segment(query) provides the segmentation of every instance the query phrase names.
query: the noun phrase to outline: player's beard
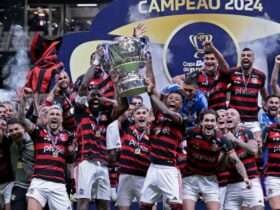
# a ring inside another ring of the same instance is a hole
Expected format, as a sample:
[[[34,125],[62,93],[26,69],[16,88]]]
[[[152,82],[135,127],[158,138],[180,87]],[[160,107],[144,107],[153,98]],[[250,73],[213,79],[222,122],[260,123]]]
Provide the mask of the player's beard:
[[[241,67],[243,68],[241,69],[247,72],[251,69],[252,65],[252,62],[248,63],[244,63],[246,64],[242,63]]]

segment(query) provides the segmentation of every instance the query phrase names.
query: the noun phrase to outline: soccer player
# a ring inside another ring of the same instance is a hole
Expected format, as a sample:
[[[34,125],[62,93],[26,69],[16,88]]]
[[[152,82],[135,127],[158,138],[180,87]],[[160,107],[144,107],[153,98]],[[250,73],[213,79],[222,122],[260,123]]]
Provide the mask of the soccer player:
[[[239,112],[241,120],[244,126],[252,131],[255,137],[255,138],[258,141],[260,148],[262,144],[261,139],[261,131],[257,116],[258,110],[258,94],[260,93],[264,100],[268,95],[265,87],[265,83],[266,77],[264,73],[257,69],[253,67],[255,56],[253,51],[248,48],[244,48],[241,53],[241,65],[235,68],[230,71],[230,85],[229,89],[230,95],[230,102],[229,106],[235,109]]]
[[[265,103],[263,109],[261,110],[260,111],[258,115],[258,119],[260,123],[260,125],[263,131],[267,126],[277,122],[278,118],[278,113],[280,106],[280,99],[278,96],[274,95],[270,95],[265,99]]]
[[[26,131],[29,133],[33,141],[34,141],[35,157],[34,171],[31,182],[26,195],[28,198],[28,210],[41,210],[48,203],[49,208],[51,209],[72,210],[71,203],[66,192],[65,179],[65,173],[66,159],[73,155],[74,150],[73,141],[73,136],[63,129],[62,124],[62,110],[58,105],[53,105],[48,108],[47,119],[47,123],[46,127],[39,127],[32,123],[32,122],[25,118],[24,109],[26,99],[24,96],[21,104],[19,114],[21,122],[24,123]]]
[[[147,80],[148,86],[148,91],[150,95],[155,113],[155,119],[151,126],[150,140],[151,144],[150,157],[151,163],[147,173],[142,191],[140,202],[140,209],[146,210],[151,209],[155,202],[159,201],[160,197],[162,196],[167,199],[167,202],[172,210],[176,210],[181,209],[182,199],[180,190],[181,180],[181,175],[176,166],[178,151],[183,140],[183,134],[184,130],[183,119],[179,111],[182,105],[183,98],[181,94],[176,92],[172,92],[167,95],[164,103],[159,100],[157,92],[155,92],[152,80]]]
[[[124,107],[119,105],[115,107],[116,103],[111,100],[106,98],[106,103],[111,101],[110,106],[104,104],[103,88],[98,85],[101,80],[96,81],[95,68],[91,68],[87,73],[83,79],[82,84],[79,91],[79,95],[76,99],[77,106],[76,106],[79,111],[78,121],[79,125],[76,132],[77,135],[78,151],[75,170],[76,174],[76,183],[77,187],[76,192],[76,196],[78,200],[78,210],[88,210],[90,201],[92,198],[96,200],[97,209],[102,210],[108,209],[109,205],[108,201],[111,199],[111,192],[108,168],[108,152],[106,148],[106,132],[107,126],[111,123],[115,116],[118,117],[119,113],[122,113],[127,107],[127,103],[125,99],[121,99],[126,106]],[[113,81],[117,82],[117,76]],[[94,74],[93,81],[91,78]],[[100,84],[104,85],[103,82]],[[93,194],[92,191],[92,186],[93,188]]]
[[[232,141],[235,146],[235,150],[238,156],[241,160],[245,166],[249,179],[251,187],[246,186],[246,183],[244,183],[244,178],[239,175],[237,170],[232,166],[230,167],[229,172],[227,190],[224,206],[224,210],[236,210],[240,209],[241,205],[249,208],[255,210],[262,210],[264,206],[264,201],[262,189],[259,178],[259,173],[258,171],[256,157],[258,153],[258,146],[256,141],[251,131],[245,128],[240,126],[240,115],[236,109],[231,108],[227,110],[227,127],[229,131],[226,135],[227,138]]]
[[[280,55],[277,55],[275,59],[275,62],[273,70],[271,77],[270,85],[271,85],[273,91],[273,95],[274,94],[278,96],[280,96],[280,88],[278,82],[279,77],[280,61]]]
[[[149,154],[150,150],[149,127],[148,125],[149,109],[142,105],[135,107],[132,116],[135,124],[132,124],[128,127],[121,125],[120,129],[122,146],[120,150],[119,165],[119,173],[120,171],[119,179],[117,199],[117,206],[122,210],[127,210],[129,209],[134,198],[139,202],[140,200],[140,195],[141,191],[144,181],[150,162]]]
[[[279,166],[280,160],[280,126],[279,122],[271,125],[266,128],[264,132],[264,147],[267,151],[268,158],[267,162],[265,166],[265,180],[266,194],[269,201],[270,207],[274,210],[280,209],[280,170],[279,172],[280,164]]]
[[[216,174],[219,172],[223,158],[228,157],[230,161],[239,172],[242,177],[247,181],[247,175],[244,166],[238,158],[233,148],[233,145],[218,132],[215,129],[217,125],[217,116],[215,110],[206,110],[200,114],[200,122],[199,126],[188,130],[186,135],[187,143],[187,176],[185,176],[183,180],[184,196],[184,209],[189,210],[194,210],[196,201],[198,200],[200,194],[202,195],[208,210],[218,210],[220,205],[219,202],[219,189]]]
[[[205,53],[203,59],[204,66],[197,74],[197,78],[198,88],[204,93],[208,100],[209,109],[215,109],[213,110],[224,109],[227,107],[227,87],[229,79],[229,67],[226,61],[223,56],[215,46],[212,42],[207,41],[203,43],[204,45],[204,51]],[[174,81],[180,84],[184,81],[184,77],[188,78],[190,74],[186,72],[186,75],[180,75],[175,77]]]

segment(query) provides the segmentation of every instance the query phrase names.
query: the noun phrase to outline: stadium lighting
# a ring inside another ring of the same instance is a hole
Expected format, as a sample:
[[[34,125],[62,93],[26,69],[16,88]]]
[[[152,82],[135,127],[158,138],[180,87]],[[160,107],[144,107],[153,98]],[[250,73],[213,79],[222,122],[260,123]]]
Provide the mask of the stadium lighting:
[[[87,3],[83,4],[77,4],[77,7],[96,7],[99,5],[96,3],[92,3],[88,4],[90,3],[86,4]]]

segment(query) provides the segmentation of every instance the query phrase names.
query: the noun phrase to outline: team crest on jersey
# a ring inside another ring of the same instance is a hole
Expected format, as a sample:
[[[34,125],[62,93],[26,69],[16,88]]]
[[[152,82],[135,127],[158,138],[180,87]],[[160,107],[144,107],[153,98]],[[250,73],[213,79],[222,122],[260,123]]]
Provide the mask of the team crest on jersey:
[[[237,79],[233,81],[235,82],[233,83],[237,84],[241,84],[243,82]]]
[[[94,123],[91,123],[92,130],[95,130],[96,127]]]
[[[253,84],[258,84],[258,79],[256,78],[252,78],[251,81]]]
[[[44,139],[47,137],[48,133],[46,129],[41,129],[39,133],[39,135],[43,137],[44,135]]]
[[[69,136],[65,133],[61,133],[59,136],[60,140],[64,142],[65,141],[67,141],[68,137]]]
[[[280,133],[278,132],[271,132],[270,134],[271,138],[275,139],[279,139],[280,137]]]
[[[159,119],[160,122],[164,122],[166,119],[167,118],[163,115],[160,115],[158,119]]]
[[[168,135],[170,134],[170,128],[169,127],[165,127],[162,129],[162,133]]]
[[[159,135],[161,132],[161,128],[160,127],[156,127],[155,129],[154,127],[154,131],[155,135]]]

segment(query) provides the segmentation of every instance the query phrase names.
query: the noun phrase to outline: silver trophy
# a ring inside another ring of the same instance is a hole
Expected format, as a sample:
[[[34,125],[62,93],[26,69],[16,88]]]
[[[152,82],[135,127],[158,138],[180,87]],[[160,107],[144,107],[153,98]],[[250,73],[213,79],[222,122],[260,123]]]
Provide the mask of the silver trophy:
[[[113,70],[118,72],[119,76],[119,80],[116,86],[119,96],[124,97],[131,96],[140,94],[146,91],[146,86],[143,77],[139,74],[140,68],[144,66],[144,61],[145,47],[143,47],[143,43],[139,39],[127,37],[119,37],[118,40],[108,45],[108,51],[109,59],[113,68]]]

